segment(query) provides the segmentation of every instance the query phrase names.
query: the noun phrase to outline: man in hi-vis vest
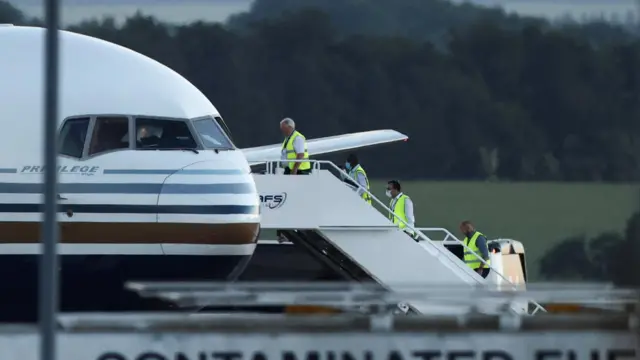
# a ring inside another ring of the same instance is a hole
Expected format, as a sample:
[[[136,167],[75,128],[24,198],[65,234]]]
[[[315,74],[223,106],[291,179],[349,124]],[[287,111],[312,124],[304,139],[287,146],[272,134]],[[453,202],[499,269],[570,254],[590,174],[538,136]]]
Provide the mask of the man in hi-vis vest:
[[[365,171],[360,164],[356,154],[353,153],[348,155],[344,168],[345,172],[349,175],[349,178],[344,178],[343,180],[351,185],[356,188],[357,194],[370,204],[372,204],[372,200],[368,192],[370,188],[369,180]]]
[[[309,160],[309,155],[307,149],[306,138],[295,129],[295,122],[289,118],[285,118],[280,123],[280,128],[285,137],[282,147],[282,154],[281,159],[285,166],[284,173],[293,175],[302,174],[309,174],[311,171],[311,164],[307,161],[299,161],[302,160]],[[299,160],[297,161],[290,161],[292,160]]]
[[[464,248],[464,262],[485,279],[488,275],[491,269],[489,268],[490,262],[489,251],[486,237],[481,233],[475,230],[474,225],[469,221],[463,221],[460,225],[460,230],[465,237],[463,242],[468,248]],[[473,254],[470,250],[481,256],[487,265],[480,260],[477,256]]]
[[[393,213],[389,213],[389,219],[393,221],[398,227],[417,241],[417,234],[410,228],[414,228],[415,220],[412,200],[402,192],[400,183],[396,180],[390,180],[387,185],[386,196],[391,198],[389,208]],[[409,229],[406,224],[410,225]],[[405,222],[399,220],[401,219]]]

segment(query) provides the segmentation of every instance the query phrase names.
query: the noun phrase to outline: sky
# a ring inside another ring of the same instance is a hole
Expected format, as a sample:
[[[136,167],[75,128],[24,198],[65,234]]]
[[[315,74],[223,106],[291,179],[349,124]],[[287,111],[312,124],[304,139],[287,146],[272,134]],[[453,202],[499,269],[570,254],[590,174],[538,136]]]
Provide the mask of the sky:
[[[65,25],[79,22],[88,18],[99,18],[105,16],[113,16],[118,20],[122,20],[141,9],[145,14],[152,15],[162,20],[177,23],[189,22],[197,20],[216,21],[223,21],[231,14],[248,10],[252,0],[61,0],[63,4],[62,15],[62,20]],[[602,14],[610,17],[613,13],[623,18],[628,11],[640,11],[639,0],[506,0],[468,0],[473,3],[490,6],[501,6],[509,12],[552,18],[557,18],[570,13],[577,20],[586,15],[595,16]],[[42,4],[44,0],[8,0],[14,5],[29,15],[41,17],[43,13]],[[457,3],[464,0],[452,0]]]

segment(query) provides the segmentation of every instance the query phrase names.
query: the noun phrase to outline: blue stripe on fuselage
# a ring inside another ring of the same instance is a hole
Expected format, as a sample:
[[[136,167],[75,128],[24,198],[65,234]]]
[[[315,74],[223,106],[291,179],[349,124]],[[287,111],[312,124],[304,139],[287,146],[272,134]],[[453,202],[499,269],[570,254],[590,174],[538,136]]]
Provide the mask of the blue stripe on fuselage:
[[[255,186],[250,183],[188,184],[171,184],[151,183],[60,183],[58,186],[58,192],[65,194],[158,194],[248,194],[255,193]],[[0,183],[0,194],[36,194],[43,193],[44,185],[40,183]]]
[[[173,174],[186,175],[245,175],[250,173],[250,170],[232,169],[138,169],[140,170],[132,169],[106,169],[101,173],[109,175],[169,175]],[[18,173],[18,168],[0,168],[0,174],[14,174]],[[23,174],[42,174],[42,171],[28,171]],[[82,172],[75,172],[71,174],[82,174]]]
[[[259,206],[243,205],[138,205],[86,204],[68,205],[58,205],[58,212],[63,213],[70,211],[74,213],[107,214],[188,214],[215,215],[238,215],[242,214],[255,215],[259,214]],[[42,204],[17,204],[0,204],[0,213],[41,213],[44,209]]]
[[[249,171],[237,169],[142,169],[138,170],[130,169],[106,169],[102,172],[105,174],[116,175],[168,175],[172,174],[183,175],[242,175],[249,174]]]

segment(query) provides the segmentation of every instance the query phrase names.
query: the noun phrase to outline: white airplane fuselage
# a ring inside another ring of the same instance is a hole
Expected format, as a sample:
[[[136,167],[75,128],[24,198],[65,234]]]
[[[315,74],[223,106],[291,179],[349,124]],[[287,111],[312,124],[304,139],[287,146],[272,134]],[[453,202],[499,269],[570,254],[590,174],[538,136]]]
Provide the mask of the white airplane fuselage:
[[[146,301],[123,289],[126,280],[234,280],[254,252],[260,225],[259,199],[247,160],[242,150],[236,148],[217,110],[203,94],[185,79],[165,66],[131,50],[98,39],[60,31],[59,146],[58,167],[59,191],[61,311],[157,310],[167,308],[167,304]],[[0,321],[28,321],[37,319],[38,262],[43,183],[43,141],[44,29],[2,26],[0,30],[0,76],[3,80],[0,86],[0,153],[0,272],[5,275],[0,283]]]

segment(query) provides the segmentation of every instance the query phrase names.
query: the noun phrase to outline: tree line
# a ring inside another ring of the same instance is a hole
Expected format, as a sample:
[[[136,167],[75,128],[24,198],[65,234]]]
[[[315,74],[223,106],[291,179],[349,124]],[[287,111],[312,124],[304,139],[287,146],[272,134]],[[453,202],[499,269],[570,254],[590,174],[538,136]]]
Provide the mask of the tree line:
[[[276,18],[284,13],[312,7],[324,11],[329,15],[336,30],[343,35],[366,35],[404,37],[418,41],[428,41],[445,50],[450,29],[466,29],[478,22],[487,22],[507,30],[521,30],[528,26],[536,26],[542,29],[559,29],[587,40],[593,44],[632,41],[640,29],[637,16],[624,22],[615,22],[595,17],[583,22],[577,22],[569,16],[553,20],[507,13],[501,8],[475,5],[470,2],[455,2],[447,0],[397,0],[393,1],[379,0],[362,1],[358,0],[325,1],[321,0],[255,0],[249,11],[233,15],[228,21],[228,26],[234,30],[246,29],[250,23]]]
[[[609,232],[603,233],[591,238],[584,235],[579,235],[566,239],[547,251],[540,261],[540,275],[546,280],[611,282],[617,285],[630,286],[640,286],[640,281],[637,258],[640,254],[640,211],[633,214],[628,220],[623,233]]]
[[[640,177],[640,43],[635,36],[611,26],[579,28],[551,27],[540,21],[476,16],[464,22],[460,7],[441,14],[437,27],[387,32],[389,19],[371,30],[384,2],[369,1],[381,7],[359,14],[314,8],[295,9],[251,19],[251,13],[234,18],[227,25],[200,22],[184,25],[170,25],[139,13],[120,25],[110,18],[87,20],[68,29],[117,43],[151,57],[177,71],[197,86],[219,109],[231,129],[238,146],[244,147],[281,142],[277,124],[284,116],[292,117],[308,138],[391,127],[411,136],[408,143],[363,151],[359,157],[372,177],[387,176],[391,170],[397,178],[595,181],[637,181]],[[0,22],[39,24],[12,7],[0,1]],[[363,29],[351,32],[343,28],[349,18]],[[274,1],[258,1],[251,11],[261,10]],[[439,4],[443,2],[421,0],[415,6]],[[408,24],[420,23],[420,18],[406,20]],[[397,1],[409,5],[409,0]]]

